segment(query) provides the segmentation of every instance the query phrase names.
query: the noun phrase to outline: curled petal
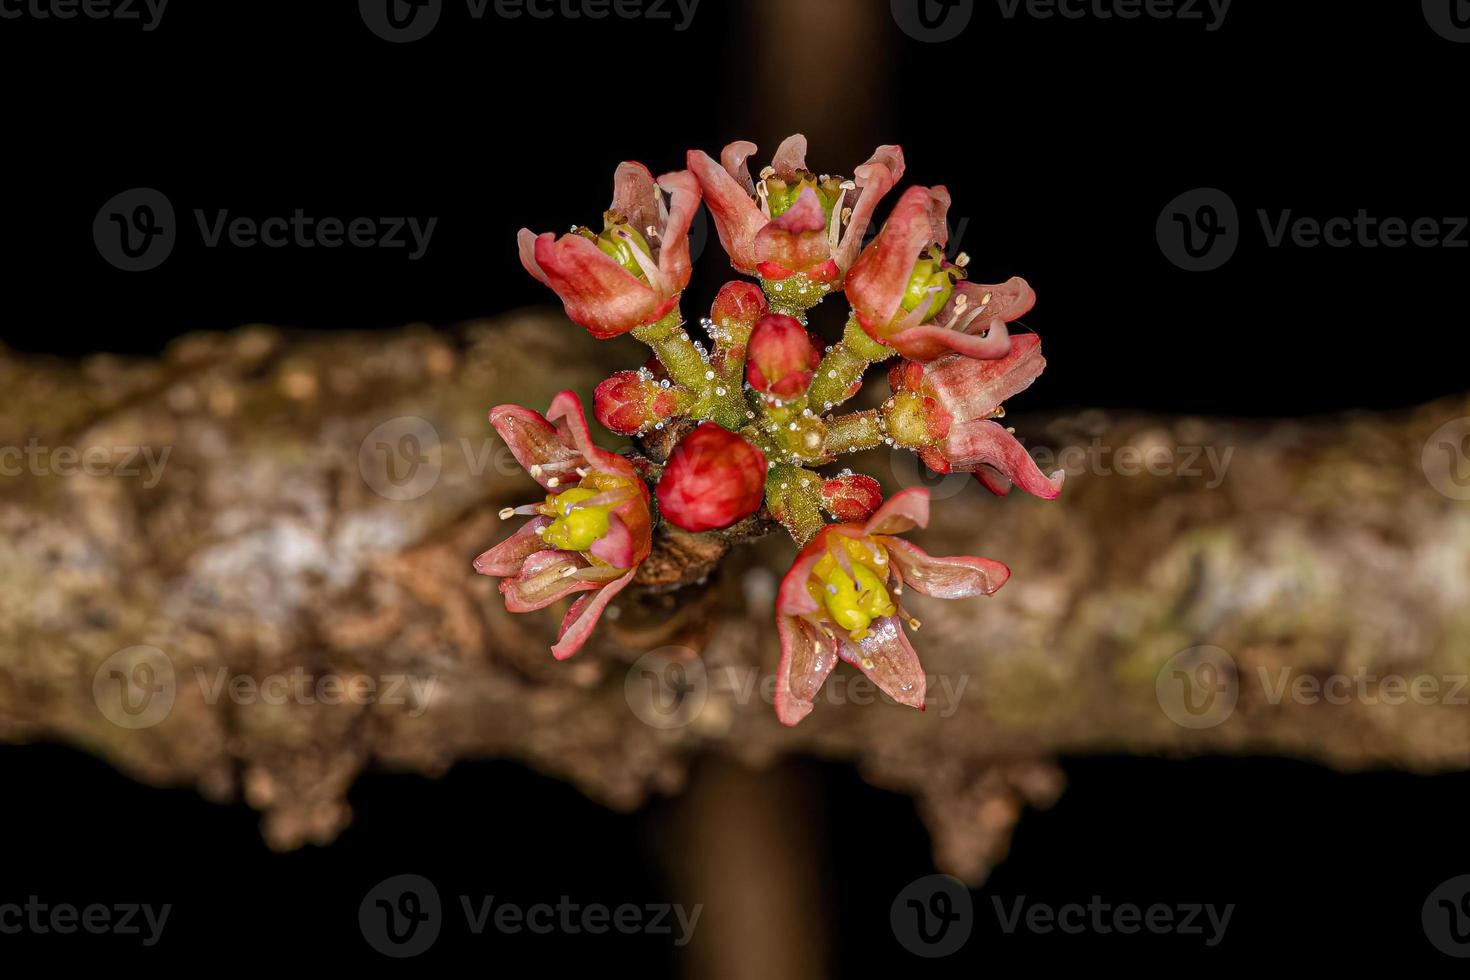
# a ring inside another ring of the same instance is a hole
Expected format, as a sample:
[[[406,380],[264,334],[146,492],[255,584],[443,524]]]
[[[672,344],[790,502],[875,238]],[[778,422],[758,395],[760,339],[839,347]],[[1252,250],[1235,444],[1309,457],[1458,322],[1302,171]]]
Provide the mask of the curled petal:
[[[772,169],[779,175],[791,175],[806,170],[807,138],[801,134],[793,134],[781,142],[772,159]]]
[[[636,574],[635,570],[598,588],[595,592],[580,597],[571,605],[560,627],[557,643],[551,648],[554,657],[559,660],[567,659],[579,650],[586,641],[608,603],[631,582]]]
[[[485,575],[504,578],[518,576],[528,557],[549,548],[537,532],[552,524],[552,519],[548,517],[536,517],[522,525],[517,531],[478,557],[474,563],[475,571]]]
[[[636,474],[628,460],[620,455],[599,448],[593,443],[580,398],[572,391],[566,390],[557,394],[553,399],[547,413],[547,420],[566,428],[566,440],[590,465],[601,471],[636,480]]]
[[[798,616],[778,615],[777,620],[782,650],[776,678],[775,708],[778,719],[783,725],[794,726],[813,710],[816,695],[837,662],[835,639],[830,634],[809,620]]]
[[[973,474],[978,482],[995,496],[1007,496],[1012,486],[1011,482],[1001,473],[993,467],[986,465],[981,465]]]
[[[882,198],[896,185],[904,170],[904,162],[901,149],[894,144],[877,147],[871,159],[854,170],[854,179],[857,195],[848,224],[834,257],[842,270],[848,269],[856,257],[874,213]]]
[[[561,299],[568,317],[585,328],[596,338],[605,339],[626,333],[651,318],[664,302],[650,285],[640,280],[588,239],[576,234],[565,235],[558,239],[551,233],[544,233],[536,239],[533,258],[546,277],[545,281]]]
[[[701,199],[700,184],[687,169],[666,174],[658,178],[658,186],[670,194],[668,220],[662,229],[658,261],[668,294],[680,292],[688,285],[692,269],[689,250],[688,231],[698,210]]]
[[[998,319],[989,322],[988,334],[968,333],[935,324],[925,324],[907,327],[889,335],[887,341],[901,356],[910,360],[924,362],[932,361],[950,354],[959,354],[971,359],[982,360],[1002,358],[1010,351],[1011,341],[1004,322]]]
[[[944,447],[944,453],[955,471],[975,471],[982,465],[992,467],[1025,492],[1046,499],[1055,499],[1060,493],[1066,473],[1060,469],[1048,477],[1043,474],[1018,440],[997,422],[986,420],[977,420],[954,425]]]
[[[1046,363],[1041,354],[1040,338],[1034,334],[1022,334],[1010,338],[1010,350],[1003,358],[986,360],[956,357],[939,359],[928,365],[924,373],[924,382],[943,407],[957,420],[964,421],[985,418],[1001,406],[1005,401],[1029,387],[1044,370]]]
[[[951,196],[943,185],[935,185],[930,190],[930,201],[929,218],[931,229],[932,241],[942,248],[947,245],[949,232],[947,222],[947,213],[951,203]]]
[[[750,175],[748,161],[758,148],[755,143],[748,141],[735,141],[723,147],[720,157],[721,165],[732,178],[752,196],[755,192],[754,183]]]
[[[757,263],[754,244],[756,236],[769,220],[756,204],[750,191],[732,174],[701,151],[691,149],[686,156],[687,167],[697,180],[716,227],[717,234],[734,268],[752,274]],[[732,144],[731,146],[742,146],[751,144]],[[748,171],[744,182],[749,183]],[[741,157],[741,170],[745,166]]]
[[[922,549],[902,539],[885,537],[882,542],[901,574],[906,585],[926,595],[944,599],[954,599],[993,594],[1009,579],[1010,571],[1006,565],[986,558],[967,556],[937,557],[929,555]]]
[[[801,616],[817,613],[820,608],[806,588],[806,584],[816,564],[825,552],[827,536],[837,527],[830,525],[820,530],[801,550],[782,580],[777,595],[777,611],[780,615]]]
[[[641,163],[624,161],[616,169],[614,179],[614,194],[611,209],[626,219],[640,234],[645,233],[647,228],[659,226],[659,201],[656,184],[650,171]]]
[[[900,198],[887,222],[877,237],[859,256],[848,275],[845,288],[849,299],[868,329],[885,327],[895,319],[915,265],[922,252],[934,239],[934,226],[931,220],[934,198],[926,187],[910,187]]]
[[[838,656],[857,667],[885,693],[899,703],[923,709],[926,690],[926,679],[923,668],[897,617],[892,616],[873,620],[867,637],[855,643],[845,637],[839,637]]]
[[[553,489],[552,479],[561,483],[587,462],[581,451],[563,441],[559,430],[540,414],[517,405],[499,405],[490,412],[489,421],[506,443],[519,463],[546,489]]]
[[[876,511],[863,528],[863,533],[869,535],[897,535],[916,527],[926,527],[929,519],[929,490],[924,487],[914,487],[899,492],[891,497]]]
[[[1026,280],[1020,277],[1013,277],[1006,282],[998,284],[987,284],[964,282],[957,285],[953,296],[940,315],[940,319],[948,319],[954,312],[959,297],[964,295],[967,309],[972,317],[984,322],[996,319],[1009,323],[1027,314],[1035,307],[1036,293]]]
[[[535,278],[544,284],[548,283],[548,277],[537,262],[535,256],[537,236],[527,228],[522,228],[518,233],[517,241],[519,257],[524,268]]]

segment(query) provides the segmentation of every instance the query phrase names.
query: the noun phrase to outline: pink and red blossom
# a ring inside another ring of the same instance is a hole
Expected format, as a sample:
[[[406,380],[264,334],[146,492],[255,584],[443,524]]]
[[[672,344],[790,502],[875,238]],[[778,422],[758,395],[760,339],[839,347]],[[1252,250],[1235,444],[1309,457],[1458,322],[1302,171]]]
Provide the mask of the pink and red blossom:
[[[685,436],[672,453],[657,486],[656,493],[661,515],[672,524],[687,531],[698,532],[728,527],[759,509],[763,501],[767,466],[764,454],[744,438],[714,423],[705,422]]]

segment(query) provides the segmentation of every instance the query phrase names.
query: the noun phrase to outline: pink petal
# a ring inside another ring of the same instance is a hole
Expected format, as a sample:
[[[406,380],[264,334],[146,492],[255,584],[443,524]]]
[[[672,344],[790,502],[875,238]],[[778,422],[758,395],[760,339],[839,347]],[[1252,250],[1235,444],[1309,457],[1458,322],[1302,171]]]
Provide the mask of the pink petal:
[[[974,471],[983,465],[993,467],[1007,479],[1026,492],[1045,499],[1055,499],[1060,493],[1066,473],[1059,469],[1049,478],[1044,476],[1019,441],[1000,424],[988,420],[977,420],[953,425],[943,451],[956,471]]]
[[[548,282],[548,278],[535,259],[535,249],[537,236],[527,228],[522,228],[519,232],[517,237],[519,257],[524,268],[535,278],[544,284]]]
[[[755,239],[755,252],[759,263],[771,262],[787,270],[798,272],[806,270],[828,260],[830,248],[823,211],[815,191],[810,187],[804,187],[791,207],[760,230]]]
[[[995,318],[1007,322],[1012,322],[1032,311],[1036,302],[1036,293],[1025,279],[1018,277],[1013,277],[1006,282],[999,284],[987,284],[963,282],[956,286],[956,295],[965,295],[969,309],[979,312],[983,323]],[[952,298],[943,315],[950,314],[954,302]],[[983,302],[988,295],[989,303]]]
[[[941,406],[960,422],[987,417],[1012,397],[1027,389],[1043,372],[1047,361],[1042,357],[1040,338],[1034,334],[1021,334],[1010,338],[1010,352],[1000,359],[985,360],[957,357],[934,360],[925,370],[924,380]]]
[[[947,245],[949,232],[947,221],[947,213],[951,204],[951,196],[943,185],[936,185],[930,189],[931,205],[929,214],[931,223],[932,241],[942,248]]]
[[[688,285],[692,269],[690,257],[688,231],[700,205],[701,193],[699,182],[687,169],[665,174],[658,179],[659,186],[671,195],[668,219],[661,231],[658,262],[660,270],[666,281],[663,286],[670,294],[680,292]]]
[[[1012,486],[1011,482],[1006,477],[993,467],[986,465],[981,465],[973,474],[978,482],[993,494],[997,496],[1007,496]]]
[[[885,537],[882,541],[899,570],[906,585],[926,595],[946,599],[953,599],[992,594],[1005,584],[1011,574],[1009,568],[1003,564],[986,558],[967,556],[939,557],[930,556],[922,549],[899,538]]]
[[[686,156],[687,166],[699,182],[703,196],[713,218],[720,241],[735,269],[752,274],[757,263],[754,247],[755,237],[768,220],[751,195],[726,168],[720,166],[701,151],[691,149]],[[750,144],[731,144],[737,147]]]
[[[614,194],[611,209],[626,219],[641,234],[646,234],[646,228],[658,226],[660,214],[658,192],[653,176],[643,164],[625,160],[617,166],[614,178]]]
[[[915,527],[926,527],[929,519],[929,490],[924,487],[914,487],[899,492],[891,497],[874,513],[863,529],[863,533],[869,535],[894,535],[903,533]]]
[[[906,327],[890,334],[886,340],[903,358],[923,362],[932,361],[950,354],[959,354],[971,359],[981,360],[1003,358],[1010,349],[1011,341],[1004,323],[999,319],[991,321],[988,335],[981,336],[931,324]]]
[[[923,668],[897,617],[887,617],[871,622],[869,635],[855,644],[839,632],[839,656],[859,669],[885,693],[899,703],[922,709],[926,691],[926,679]]]
[[[553,523],[550,517],[536,517],[521,526],[517,531],[478,557],[474,563],[475,572],[496,577],[513,577],[519,575],[526,560],[535,553],[549,549],[536,531]]]
[[[790,175],[807,169],[806,165],[807,139],[803,134],[795,134],[782,141],[773,157],[771,166],[777,175]]]
[[[781,582],[777,596],[777,614],[799,616],[818,612],[819,607],[805,587],[814,565],[820,560],[826,549],[826,539],[836,526],[828,525],[820,530],[801,550]]]
[[[757,145],[749,141],[734,141],[723,148],[721,152],[721,165],[732,178],[746,190],[747,195],[751,196],[755,195],[755,187],[749,171],[748,160],[758,149]]]
[[[777,620],[782,652],[776,675],[775,708],[778,720],[784,725],[794,726],[813,710],[815,697],[838,660],[833,639],[814,623],[798,616],[778,614]]]
[[[636,480],[636,475],[630,462],[626,458],[598,447],[593,443],[583,407],[579,397],[572,390],[564,390],[554,397],[548,410],[547,419],[565,427],[570,443],[585,460],[598,470]]]
[[[881,200],[896,184],[905,168],[901,149],[895,145],[886,145],[878,148],[867,162],[855,170],[854,181],[858,194],[856,201],[852,203],[852,214],[834,257],[842,270],[847,270],[855,259],[873,214]]]
[[[615,568],[625,569],[634,567],[636,549],[633,535],[624,522],[615,513],[609,516],[609,531],[593,543],[589,549],[591,554]]]
[[[490,411],[489,420],[520,464],[546,489],[552,489],[549,481],[555,477],[560,484],[587,462],[582,453],[563,442],[557,429],[540,414],[517,405],[499,405]]]
[[[930,217],[933,199],[927,187],[911,187],[902,195],[884,227],[874,241],[860,255],[848,274],[845,287],[848,298],[863,318],[873,327],[885,327],[895,319],[915,264],[922,252],[933,240],[934,230]]]
[[[550,649],[557,660],[564,660],[576,653],[586,641],[608,603],[632,581],[636,572],[631,571],[622,577],[604,585],[595,592],[581,597],[571,605],[560,628],[557,643]]]
[[[647,320],[663,301],[650,285],[640,280],[588,239],[576,234],[563,235],[559,240],[552,233],[545,233],[536,239],[534,257],[547,278],[547,282],[563,302],[566,315],[601,340],[625,333]]]
[[[600,587],[599,583],[584,580],[570,575],[563,577],[551,575],[537,582],[538,576],[561,567],[584,568],[588,564],[577,553],[547,549],[532,555],[525,561],[518,576],[501,580],[500,588],[507,610],[513,613],[523,613],[541,609],[572,593]]]

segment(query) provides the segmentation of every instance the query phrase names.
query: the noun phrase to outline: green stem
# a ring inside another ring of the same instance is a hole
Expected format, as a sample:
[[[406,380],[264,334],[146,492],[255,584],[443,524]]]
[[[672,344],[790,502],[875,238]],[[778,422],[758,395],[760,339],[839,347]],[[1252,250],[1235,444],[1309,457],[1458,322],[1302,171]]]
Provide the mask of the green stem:
[[[884,441],[885,434],[880,412],[875,409],[831,418],[827,420],[827,437],[824,450],[827,456],[873,448]]]
[[[832,347],[820,363],[809,391],[809,399],[814,411],[824,412],[847,400],[855,393],[868,366],[893,356],[894,350],[873,340],[864,332],[854,314],[847,320],[842,341]]]
[[[746,424],[746,408],[742,387],[721,376],[695,345],[684,328],[681,314],[676,308],[661,320],[635,328],[632,335],[649,345],[673,382],[693,392],[696,397],[689,411],[691,417],[711,420],[735,432]]]
[[[826,524],[820,509],[822,476],[809,470],[785,464],[777,464],[768,470],[766,489],[767,504],[771,512],[786,528],[798,545],[803,545]]]

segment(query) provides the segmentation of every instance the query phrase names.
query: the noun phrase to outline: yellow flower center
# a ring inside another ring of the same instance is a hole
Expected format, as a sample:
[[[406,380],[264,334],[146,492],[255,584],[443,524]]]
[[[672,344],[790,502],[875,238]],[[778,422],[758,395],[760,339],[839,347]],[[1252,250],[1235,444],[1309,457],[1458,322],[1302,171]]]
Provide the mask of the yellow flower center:
[[[555,496],[549,494],[541,509],[543,514],[554,517],[553,523],[546,528],[543,537],[546,543],[560,550],[585,552],[609,530],[610,506],[587,505],[582,502],[600,495],[598,490],[576,486]]]
[[[827,552],[815,565],[807,583],[809,594],[825,609],[832,620],[848,632],[851,640],[857,642],[867,637],[872,620],[894,615],[897,610],[885,586],[890,561],[885,548],[871,539],[834,535]],[[846,563],[837,556],[845,552]]]

